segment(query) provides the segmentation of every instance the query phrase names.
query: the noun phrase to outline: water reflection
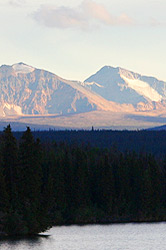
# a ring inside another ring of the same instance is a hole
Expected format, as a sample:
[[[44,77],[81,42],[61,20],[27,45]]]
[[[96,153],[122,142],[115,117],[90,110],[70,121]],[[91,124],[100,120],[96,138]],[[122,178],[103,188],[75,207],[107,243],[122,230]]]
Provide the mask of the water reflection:
[[[4,239],[0,241],[0,249],[5,250],[60,250],[161,250],[166,249],[166,223],[143,223],[141,224],[131,223],[129,224],[123,224],[101,225],[93,225],[78,227],[80,226],[70,226],[54,227],[50,229],[46,235],[48,234],[51,236],[24,238],[19,238],[19,237]]]
[[[45,245],[44,242],[45,240],[46,242],[49,238],[49,235],[40,235],[38,236],[20,237],[21,236],[5,237],[1,238],[0,241],[0,249],[7,250],[11,249],[12,250],[18,249],[21,250],[36,249],[36,250],[40,249],[44,249],[43,246]]]

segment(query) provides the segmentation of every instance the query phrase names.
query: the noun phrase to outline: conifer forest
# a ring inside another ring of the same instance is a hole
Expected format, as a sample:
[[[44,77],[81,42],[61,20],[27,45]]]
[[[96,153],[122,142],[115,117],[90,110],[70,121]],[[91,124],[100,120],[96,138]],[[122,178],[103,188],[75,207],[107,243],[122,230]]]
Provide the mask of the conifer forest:
[[[153,153],[144,151],[127,150],[123,151],[114,145],[102,147],[89,143],[85,143],[69,142],[64,139],[60,142],[56,138],[47,140],[38,139],[31,131],[29,127],[18,137],[13,133],[9,124],[0,136],[0,233],[10,235],[33,235],[45,231],[54,225],[89,224],[104,224],[108,223],[166,221],[166,160],[165,156],[159,157]],[[69,131],[67,133],[73,133]]]

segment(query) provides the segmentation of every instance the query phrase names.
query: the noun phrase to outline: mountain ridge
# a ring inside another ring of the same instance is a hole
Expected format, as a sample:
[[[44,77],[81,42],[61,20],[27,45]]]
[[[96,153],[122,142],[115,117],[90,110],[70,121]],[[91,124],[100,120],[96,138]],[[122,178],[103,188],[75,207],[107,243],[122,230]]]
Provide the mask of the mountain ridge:
[[[72,81],[66,80],[60,77],[53,73],[41,69],[37,69],[33,67],[23,63],[18,63],[11,66],[7,65],[2,65],[0,68],[0,83],[1,81],[0,90],[0,116],[12,115],[41,114],[62,114],[88,112],[95,110],[112,110],[116,111],[128,108],[126,104],[123,109],[123,106],[110,101],[105,100],[104,98],[89,89],[85,87],[77,81]]]
[[[110,66],[105,66],[84,81],[85,85],[100,95],[107,100],[111,100],[117,103],[122,103],[120,104],[128,103],[132,104],[137,110],[150,110],[158,108],[165,107],[166,99],[166,82],[161,81],[154,77],[144,76],[140,74],[118,67],[115,68]]]
[[[85,80],[84,82],[67,80],[51,72],[42,69],[38,69],[22,62],[11,65],[2,65],[0,68],[0,117],[22,117],[31,116],[36,117],[41,116],[51,124],[50,115],[54,115],[57,122],[62,126],[64,121],[69,123],[69,127],[80,127],[81,123],[77,126],[76,121],[83,117],[84,128],[87,122],[88,126],[94,125],[96,120],[98,125],[109,127],[112,121],[112,126],[121,126],[121,120],[130,119],[127,114],[131,114],[130,121],[134,121],[134,126],[136,126],[135,121],[136,117],[146,116],[166,116],[166,82],[161,81],[154,77],[144,76],[140,74],[118,67],[105,66]],[[130,126],[129,122],[125,122],[126,126]],[[107,119],[107,114],[112,116]],[[75,115],[67,118],[68,115]],[[87,120],[92,118],[92,122]],[[100,118],[105,120],[100,122]],[[62,116],[61,120],[58,116]],[[146,127],[149,125],[146,122]],[[74,119],[74,125],[72,119]]]

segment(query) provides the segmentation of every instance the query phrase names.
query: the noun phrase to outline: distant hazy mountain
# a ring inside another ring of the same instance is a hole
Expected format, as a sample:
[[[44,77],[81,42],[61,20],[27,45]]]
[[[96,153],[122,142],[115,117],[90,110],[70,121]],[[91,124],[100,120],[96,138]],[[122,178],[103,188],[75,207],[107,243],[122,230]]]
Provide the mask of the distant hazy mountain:
[[[155,131],[163,131],[164,130],[165,132],[166,128],[166,125],[162,125],[164,126],[161,126],[149,128],[146,130]]]
[[[162,108],[166,106],[166,82],[160,81],[153,77],[143,76],[139,74],[120,68],[119,67],[115,68],[109,66],[105,66],[96,73],[85,80],[84,85],[93,91],[100,95],[107,100],[122,104],[126,103],[131,104],[138,110],[150,110],[158,108]]]
[[[122,107],[106,100],[97,94],[93,92],[88,88],[82,86],[80,82],[65,80],[54,74],[47,71],[34,68],[23,63],[19,63],[11,66],[5,65],[0,66],[0,116],[12,115],[33,114],[65,114],[63,115],[74,113],[88,112],[94,110],[118,110]]]
[[[109,66],[105,66],[95,74],[90,77],[84,82],[66,80],[50,72],[32,67],[23,63],[19,63],[11,66],[3,65],[0,68],[0,115],[1,117],[17,115],[17,116],[26,115],[48,115],[52,114],[61,115],[77,114],[94,111],[104,111],[119,112],[123,113],[127,112],[131,113],[133,112],[153,110],[166,110],[166,83],[158,80],[156,78],[143,76],[121,68],[114,68]],[[98,120],[103,118],[97,117]]]

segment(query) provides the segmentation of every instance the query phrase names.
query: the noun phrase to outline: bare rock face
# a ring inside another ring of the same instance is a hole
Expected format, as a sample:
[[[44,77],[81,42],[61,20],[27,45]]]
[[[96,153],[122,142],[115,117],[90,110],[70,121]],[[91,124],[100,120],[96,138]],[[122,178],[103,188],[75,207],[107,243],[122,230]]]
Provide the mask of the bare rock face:
[[[50,72],[32,67],[23,63],[19,63],[11,66],[3,65],[0,68],[0,116],[31,115],[45,115],[49,114],[64,115],[87,112],[98,110],[117,112],[134,112],[160,109],[165,109],[166,105],[166,83],[158,80],[155,78],[143,76],[121,68],[114,68],[109,66],[105,66],[95,74],[90,77],[84,82],[72,81],[66,80]]]
[[[143,76],[139,74],[118,67],[114,68],[109,66],[105,66],[96,73],[85,80],[84,85],[93,91],[97,93],[107,100],[122,104],[130,104],[134,106],[136,111],[141,111],[165,108],[166,96],[166,82],[160,81],[153,77]]]
[[[109,110],[118,109],[119,106],[115,104],[110,102],[99,96],[87,88],[82,86],[80,82],[72,81],[65,80],[61,78],[54,74],[44,70],[37,69],[22,63],[11,66],[4,65],[0,67],[0,116],[12,115],[31,114],[65,114],[63,115],[75,113],[87,112],[95,110]]]

